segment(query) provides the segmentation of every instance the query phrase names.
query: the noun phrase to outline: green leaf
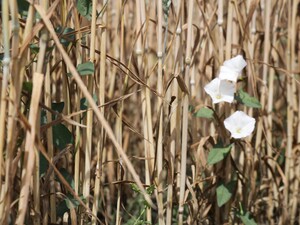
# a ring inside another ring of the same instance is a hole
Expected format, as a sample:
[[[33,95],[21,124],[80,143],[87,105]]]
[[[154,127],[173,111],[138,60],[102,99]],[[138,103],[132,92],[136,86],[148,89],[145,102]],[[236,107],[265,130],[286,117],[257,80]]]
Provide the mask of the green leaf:
[[[37,54],[38,53],[40,48],[39,47],[37,44],[30,44],[29,47],[31,51],[33,54]]]
[[[245,225],[257,225],[257,224],[253,218],[251,218],[251,216],[249,212],[247,212],[243,214],[237,213],[237,217],[239,217],[242,221],[244,224]]]
[[[40,154],[40,158],[39,162],[40,168],[39,166],[40,170],[40,177],[42,177],[46,172],[49,166],[49,164],[47,160],[44,156],[44,155],[40,153],[39,156]]]
[[[64,38],[63,38],[60,40],[63,45],[68,46],[69,44],[70,43],[75,41],[75,34],[71,32],[74,32],[74,29],[72,28],[68,28],[68,27],[64,29],[63,34]],[[70,34],[71,33],[73,34]]]
[[[276,162],[280,165],[284,165],[283,164],[285,161],[285,149],[281,149],[280,154],[276,161],[278,161]]]
[[[29,4],[26,0],[17,0],[18,10],[21,16],[23,17],[27,17],[28,14]]]
[[[261,104],[260,104],[259,100],[254,97],[250,96],[249,94],[245,92],[241,89],[237,92],[237,93],[235,97],[236,100],[240,103],[245,105],[249,107],[256,108],[261,108]]]
[[[92,16],[92,1],[90,0],[77,0],[77,9],[80,14],[86,18],[86,19],[91,20]]]
[[[229,201],[233,194],[234,189],[236,184],[236,181],[234,180],[232,181],[231,181],[227,184],[222,184],[218,186],[216,191],[217,193],[217,203],[220,208],[222,206]]]
[[[93,63],[89,61],[90,62],[86,62],[82,64],[80,64],[77,66],[77,70],[80,75],[89,75],[94,73],[94,63]]]
[[[62,217],[64,214],[65,213],[69,211],[68,207],[65,200],[64,200],[60,202],[59,203],[56,209],[57,215],[58,217]]]
[[[150,185],[146,190],[147,194],[152,195],[155,189],[155,185]]]
[[[53,142],[54,146],[60,150],[61,150],[65,149],[68,144],[74,144],[74,142],[72,134],[68,129],[67,127],[62,124],[58,124],[58,125],[53,126]]]
[[[59,113],[62,113],[64,106],[64,102],[57,102],[59,103],[52,102],[51,105],[51,109]],[[40,121],[41,125],[44,125],[48,123],[50,121],[47,121],[47,117],[46,112],[43,108],[41,111],[41,116]],[[56,114],[52,114],[52,120],[54,120],[58,117],[57,116]]]
[[[74,196],[69,193],[68,193],[63,201],[62,201],[58,204],[57,211],[57,215],[60,217],[62,217],[64,214],[65,213],[69,211],[70,209],[78,207],[80,204],[78,200],[74,198]],[[83,196],[79,196],[82,200],[83,202],[87,202],[86,201]]]
[[[38,54],[40,49],[38,45],[36,44],[30,44],[29,47],[31,51],[31,53],[36,54]],[[51,47],[47,47],[46,49],[47,53],[48,51],[52,51],[54,48],[54,46],[49,46]]]
[[[140,189],[139,188],[135,183],[131,183],[130,186],[133,191],[137,193],[141,193]]]
[[[80,110],[87,110],[89,106],[88,101],[87,102],[86,98],[82,98],[81,100],[80,98]],[[97,95],[95,93],[93,96],[94,101],[97,103],[98,99]]]
[[[194,114],[195,117],[206,118],[210,119],[214,117],[214,111],[208,108],[204,107],[200,109],[195,113]]]
[[[230,151],[232,147],[232,145],[230,145],[226,147],[216,147],[216,146],[210,150],[207,161],[209,165],[212,165],[224,159]]]
[[[63,112],[64,104],[64,102],[60,102],[56,103],[54,101],[51,105],[52,110],[57,111],[55,112],[62,113]]]
[[[63,36],[60,39],[61,44],[65,46],[68,46],[70,43],[75,41],[75,34],[71,32],[74,32],[74,29],[68,27],[63,30],[62,31],[62,27],[58,26],[60,27],[57,27],[55,31],[56,31],[56,34],[57,32],[59,36]]]
[[[67,194],[67,198],[65,199],[67,207],[70,209],[75,208],[80,205],[80,203],[73,195],[69,194]],[[82,197],[84,196],[79,196],[81,200],[85,201],[86,200]]]
[[[190,112],[194,112],[195,108],[193,105],[189,105],[188,110]]]
[[[61,174],[71,187],[74,189],[75,185],[74,186],[74,181],[73,176],[64,168],[62,168],[59,170]]]
[[[29,94],[33,93],[32,92],[33,85],[32,82],[25,82],[27,81],[23,82],[22,89],[24,91],[28,93]]]

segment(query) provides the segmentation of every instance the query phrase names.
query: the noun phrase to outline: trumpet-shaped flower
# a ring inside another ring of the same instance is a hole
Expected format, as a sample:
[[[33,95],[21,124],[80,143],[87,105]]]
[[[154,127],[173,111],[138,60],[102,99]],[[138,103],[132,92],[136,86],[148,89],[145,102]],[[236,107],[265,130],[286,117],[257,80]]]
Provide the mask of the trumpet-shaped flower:
[[[219,78],[215,78],[208,84],[204,87],[205,92],[210,95],[212,99],[214,104],[218,103],[223,101],[231,103],[234,100],[235,86],[234,84],[229,82],[225,80],[220,80]]]
[[[247,64],[243,57],[241,55],[237,55],[237,56],[231,59],[224,62],[220,69],[220,71],[219,78],[222,80],[229,80],[235,82],[236,82],[241,73],[242,70]]]
[[[234,113],[229,117],[224,120],[224,124],[226,129],[231,133],[231,137],[235,138],[236,139],[243,138],[249,136],[253,131],[255,127],[255,119],[249,116],[245,113],[241,111],[237,111]]]

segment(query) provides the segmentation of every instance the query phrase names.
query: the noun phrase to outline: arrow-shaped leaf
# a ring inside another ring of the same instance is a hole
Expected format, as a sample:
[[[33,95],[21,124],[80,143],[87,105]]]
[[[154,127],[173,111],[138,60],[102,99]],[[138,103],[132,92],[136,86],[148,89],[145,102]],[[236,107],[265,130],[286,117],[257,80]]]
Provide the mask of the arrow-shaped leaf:
[[[221,148],[219,147],[215,147],[210,150],[207,161],[209,165],[212,165],[224,159],[230,151],[232,147],[232,145],[229,145],[229,146]]]
[[[235,97],[236,100],[240,103],[245,105],[249,107],[256,108],[261,108],[261,104],[260,104],[259,100],[254,97],[250,96],[249,94],[245,92],[241,89],[237,92],[237,95]]]

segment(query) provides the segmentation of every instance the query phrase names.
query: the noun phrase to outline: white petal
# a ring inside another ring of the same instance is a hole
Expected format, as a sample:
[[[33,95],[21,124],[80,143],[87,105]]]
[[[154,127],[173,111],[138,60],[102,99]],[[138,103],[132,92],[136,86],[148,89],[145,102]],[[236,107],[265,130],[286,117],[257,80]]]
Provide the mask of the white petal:
[[[226,67],[230,68],[235,71],[240,73],[245,66],[246,68],[247,63],[244,59],[242,55],[237,55],[237,56],[225,61],[225,62],[222,64]]]
[[[205,90],[207,94],[212,95],[218,92],[219,87],[220,83],[220,79],[216,78],[214,79],[204,87]]]
[[[222,95],[222,98],[224,102],[232,103],[234,99],[234,97],[232,96],[226,95]]]
[[[231,133],[231,137],[235,138],[236,139],[244,138],[245,137],[249,135],[244,136],[246,135],[245,134],[241,132],[234,132],[236,133]]]
[[[251,118],[252,120],[248,122],[248,124],[244,126],[243,131],[247,137],[248,136],[249,136],[253,131],[255,127],[255,122],[256,122],[254,118]]]
[[[211,97],[214,105],[215,104],[222,102],[224,100],[218,95],[211,95]]]
[[[219,90],[222,94],[227,96],[234,97],[234,94],[236,90],[235,86],[236,85],[232,83],[225,80],[221,80],[220,82],[220,86]]]
[[[239,55],[237,56],[224,62],[220,69],[220,71],[219,78],[222,80],[229,80],[235,82],[236,82],[241,73],[242,69],[248,64],[246,62],[241,55]]]
[[[249,116],[243,112],[242,111],[238,111],[234,113],[229,117],[224,120],[224,125],[226,129],[230,132],[232,137],[237,139],[239,138],[243,138],[249,136],[253,131],[255,127],[255,119]]]
[[[208,84],[204,87],[206,93],[210,95],[213,101],[213,105],[214,104],[225,101],[230,103],[233,102],[234,99],[235,85],[226,81],[220,80],[219,78],[215,78]]]
[[[219,78],[222,80],[227,80],[231,81],[236,82],[240,74],[239,72],[235,71],[230,68],[223,66],[221,66],[220,71]]]
[[[236,124],[235,124],[233,119],[229,117],[228,118],[224,120],[224,125],[226,129],[232,133],[237,129],[237,128]]]

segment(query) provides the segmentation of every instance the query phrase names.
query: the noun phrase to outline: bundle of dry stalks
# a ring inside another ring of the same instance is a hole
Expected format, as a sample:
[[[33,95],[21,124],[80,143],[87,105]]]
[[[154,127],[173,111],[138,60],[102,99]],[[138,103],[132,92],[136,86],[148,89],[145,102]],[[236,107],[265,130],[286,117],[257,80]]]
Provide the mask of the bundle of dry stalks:
[[[88,0],[67,1],[51,0],[34,1],[16,0],[2,0],[1,8],[0,139],[0,224],[160,224],[283,224],[300,224],[300,198],[299,194],[300,168],[299,158],[300,150],[300,91],[299,87],[300,59],[300,1],[218,0],[160,0],[156,1]],[[222,103],[215,105],[204,91],[204,86],[217,76],[223,62],[239,54],[243,55],[248,65],[237,83],[237,89],[246,92],[251,104],[237,98],[233,104]],[[244,111],[256,119],[256,127],[252,136],[242,139],[233,139],[223,128],[222,121],[236,110]],[[225,152],[220,158],[211,159],[212,149]]]

